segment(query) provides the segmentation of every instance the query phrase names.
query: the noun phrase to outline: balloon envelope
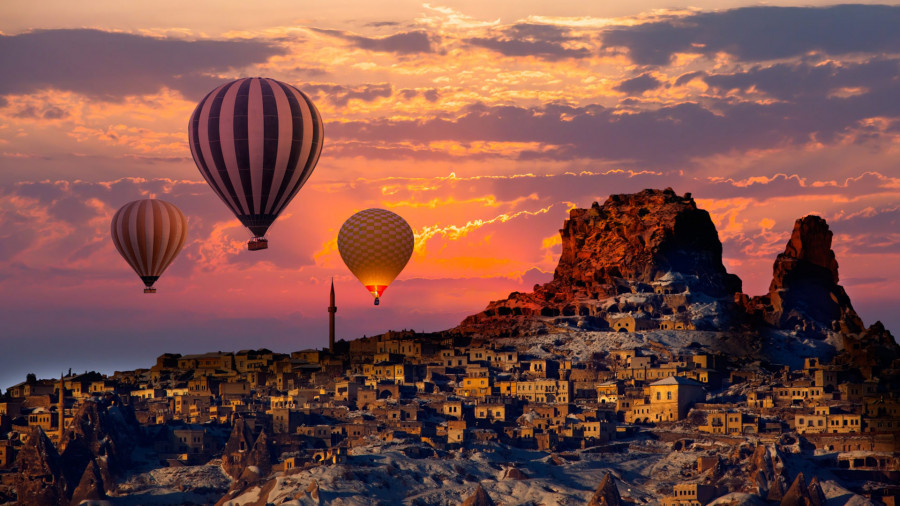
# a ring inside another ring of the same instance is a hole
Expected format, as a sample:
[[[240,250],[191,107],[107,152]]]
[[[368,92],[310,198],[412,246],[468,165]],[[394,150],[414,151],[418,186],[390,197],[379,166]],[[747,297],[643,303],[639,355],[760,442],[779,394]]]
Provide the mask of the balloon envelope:
[[[146,286],[145,292],[153,293],[152,286],[183,248],[187,235],[187,222],[182,212],[172,204],[158,199],[145,199],[127,203],[115,213],[111,223],[111,236],[117,250],[140,277]]]
[[[414,248],[414,235],[410,227],[404,219],[395,213],[386,210],[373,208],[358,212],[345,221],[338,234],[338,249],[344,262],[351,271],[375,298],[376,304],[384,291],[403,269],[410,258]]]
[[[194,160],[200,172],[215,192],[256,238],[262,238],[271,225],[312,174],[322,151],[324,132],[321,116],[308,96],[293,86],[269,78],[243,78],[223,85],[215,89],[199,102],[189,121],[189,142]]]

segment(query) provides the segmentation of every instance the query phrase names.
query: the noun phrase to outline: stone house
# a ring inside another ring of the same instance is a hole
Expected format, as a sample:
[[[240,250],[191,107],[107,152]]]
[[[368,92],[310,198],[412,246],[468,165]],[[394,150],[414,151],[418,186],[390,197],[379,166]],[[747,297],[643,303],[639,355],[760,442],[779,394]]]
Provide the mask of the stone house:
[[[661,502],[662,506],[703,506],[713,501],[717,497],[716,486],[693,483],[691,484],[678,484],[673,487],[673,495],[663,497]]]
[[[646,389],[648,394],[643,403],[639,405],[635,404],[626,414],[625,418],[626,422],[656,423],[666,421],[674,421],[683,419],[693,404],[705,400],[705,391],[701,383],[687,378],[673,376],[651,383]]]

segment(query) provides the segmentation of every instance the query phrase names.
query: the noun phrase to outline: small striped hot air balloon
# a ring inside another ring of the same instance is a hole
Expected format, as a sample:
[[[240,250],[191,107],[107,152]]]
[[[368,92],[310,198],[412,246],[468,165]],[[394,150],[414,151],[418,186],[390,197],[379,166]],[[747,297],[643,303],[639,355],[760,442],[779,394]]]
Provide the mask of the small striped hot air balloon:
[[[225,84],[215,89],[199,102],[189,121],[189,142],[194,160],[200,172],[215,192],[254,237],[247,245],[250,250],[264,249],[268,246],[264,234],[312,174],[322,150],[324,135],[322,118],[309,97],[293,86],[269,78],[243,78]]]
[[[111,235],[115,247],[145,284],[144,293],[156,293],[153,285],[182,249],[187,238],[187,222],[182,212],[173,204],[157,199],[144,199],[127,203],[115,213],[111,223]]]
[[[415,239],[411,228],[403,218],[392,212],[382,209],[373,208],[358,212],[345,221],[338,234],[338,250],[344,262],[350,270],[375,298],[375,305],[379,304],[380,298],[389,284],[395,279],[407,264],[413,251]]]

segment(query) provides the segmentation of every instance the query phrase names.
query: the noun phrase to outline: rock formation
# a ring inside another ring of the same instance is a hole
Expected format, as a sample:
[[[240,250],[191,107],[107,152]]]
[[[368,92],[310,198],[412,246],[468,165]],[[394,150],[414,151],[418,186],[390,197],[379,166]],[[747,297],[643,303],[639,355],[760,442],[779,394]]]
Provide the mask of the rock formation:
[[[95,460],[92,459],[87,466],[79,483],[72,495],[71,505],[78,505],[85,501],[95,501],[104,499],[106,496],[104,485],[100,470]]]
[[[817,477],[815,475],[809,484],[808,491],[810,499],[810,503],[814,506],[826,506],[827,500],[826,496],[823,490]]]
[[[492,301],[483,312],[470,316],[449,333],[478,339],[530,335],[575,329],[638,332],[642,330],[732,330],[744,333],[742,348],[758,349],[758,331],[765,328],[798,331],[813,337],[827,337],[829,332],[839,332],[846,337],[862,333],[864,326],[839,282],[838,264],[831,246],[833,235],[824,219],[813,215],[797,220],[783,253],[777,256],[768,293],[754,297],[741,293],[741,279],[725,270],[722,260],[722,245],[708,212],[698,208],[689,193],[679,197],[673,190],[647,190],[634,194],[612,195],[601,205],[595,202],[589,209],[572,209],[560,232],[562,252],[552,280],[528,293],[512,292],[507,299]],[[851,360],[870,363],[875,368],[887,368],[891,362],[860,350]],[[890,337],[875,338],[883,350],[897,346]],[[848,347],[863,350],[868,341],[850,342]],[[900,351],[890,350],[890,357],[900,356]],[[873,337],[880,333],[877,327],[869,332]]]
[[[318,503],[320,500],[319,487],[317,482],[314,478],[305,491],[310,497],[313,501]]]
[[[257,438],[247,457],[246,465],[249,467],[255,467],[262,478],[266,476],[272,471],[272,456],[269,439],[264,429]]]
[[[484,335],[524,334],[534,330],[534,317],[580,316],[594,319],[594,324],[605,325],[607,313],[644,311],[648,317],[684,312],[691,295],[730,299],[741,290],[741,281],[737,276],[727,273],[722,261],[722,246],[708,212],[699,208],[689,194],[680,197],[672,189],[660,190],[649,189],[635,194],[612,195],[602,206],[595,202],[590,209],[572,209],[561,230],[562,253],[552,281],[543,285],[536,285],[532,293],[513,292],[508,299],[491,302],[485,311],[467,318],[457,329],[464,333],[478,332]],[[612,299],[620,294],[644,293],[650,296],[642,303],[631,304]]]
[[[812,506],[812,500],[809,493],[809,490],[805,482],[805,478],[802,472],[797,475],[797,476],[785,494],[781,501],[781,506]]]
[[[462,506],[495,506],[494,502],[486,492],[483,487],[479,484],[472,495],[465,500],[462,504]]]
[[[510,465],[506,470],[503,479],[506,480],[525,480],[530,479],[525,473],[514,466]]]
[[[246,423],[244,419],[239,417],[235,421],[232,431],[223,451],[222,462],[223,470],[232,478],[236,479],[240,476],[247,464],[247,456],[253,444],[252,432]]]
[[[797,220],[784,252],[778,255],[773,267],[773,278],[767,294],[760,297],[745,298],[745,306],[749,312],[773,326],[781,329],[814,331],[823,329],[849,333],[860,332],[863,328],[862,322],[854,310],[847,294],[839,284],[838,264],[831,246],[833,235],[824,219],[811,215]]]
[[[18,472],[15,479],[18,505],[45,506],[68,505],[67,488],[66,482],[62,472],[62,460],[52,443],[40,427],[36,426],[30,432],[27,441],[20,449],[15,461]]]
[[[600,484],[590,499],[588,506],[619,506],[621,503],[621,499],[613,477],[608,471],[602,479]]]
[[[129,466],[132,452],[137,445],[139,426],[130,407],[122,404],[120,399],[114,394],[84,402],[66,429],[61,443],[63,472],[68,483],[73,484],[79,483],[88,465],[96,459],[103,458],[106,474],[118,475]]]

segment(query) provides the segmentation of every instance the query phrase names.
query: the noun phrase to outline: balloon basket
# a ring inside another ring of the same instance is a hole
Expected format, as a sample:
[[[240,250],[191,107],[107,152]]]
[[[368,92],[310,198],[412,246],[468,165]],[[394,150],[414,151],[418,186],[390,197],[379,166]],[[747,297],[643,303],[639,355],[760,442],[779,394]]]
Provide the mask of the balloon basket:
[[[248,250],[253,251],[267,249],[268,247],[268,243],[267,239],[263,238],[253,238],[248,243]]]
[[[154,288],[145,288],[144,291],[145,294],[151,294],[156,293],[156,289]]]

